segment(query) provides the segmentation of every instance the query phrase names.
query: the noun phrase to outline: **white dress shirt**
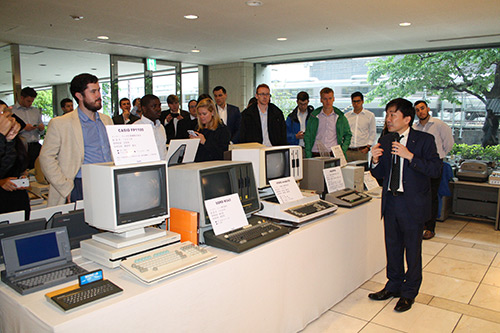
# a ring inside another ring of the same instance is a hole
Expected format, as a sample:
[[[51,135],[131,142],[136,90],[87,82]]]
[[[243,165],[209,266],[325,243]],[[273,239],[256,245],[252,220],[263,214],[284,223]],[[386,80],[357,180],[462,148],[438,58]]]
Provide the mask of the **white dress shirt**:
[[[224,107],[225,108],[223,108],[218,105],[217,104],[217,109],[220,117],[225,125],[227,125],[227,102]]]
[[[414,130],[419,130],[433,135],[435,139],[435,143],[437,148],[437,151],[441,159],[444,159],[451,150],[454,144],[454,140],[451,128],[445,123],[440,119],[429,116],[429,120],[425,125],[421,125],[420,121],[416,122],[413,126]]]
[[[262,134],[263,140],[262,144],[271,148],[272,144],[270,141],[268,130],[268,110],[267,105],[265,110],[261,110],[260,105],[258,105],[259,114],[261,123]]]
[[[375,115],[370,111],[365,109],[361,109],[363,110],[357,114],[353,111],[348,111],[345,115],[348,120],[352,134],[352,136],[349,148],[354,148],[363,147],[368,145],[372,146],[375,140],[376,136],[376,122]]]
[[[144,116],[132,124],[131,126],[138,124],[147,124],[152,126],[158,151],[159,152],[160,160],[165,160],[167,155],[166,144],[167,139],[165,129],[159,120],[157,120],[153,123],[154,122]]]

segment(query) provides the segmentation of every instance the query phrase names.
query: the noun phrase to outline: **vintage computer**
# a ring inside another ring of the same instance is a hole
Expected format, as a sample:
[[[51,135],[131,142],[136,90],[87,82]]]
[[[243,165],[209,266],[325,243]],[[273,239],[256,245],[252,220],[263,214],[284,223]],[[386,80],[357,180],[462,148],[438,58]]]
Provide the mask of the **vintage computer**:
[[[199,212],[199,242],[237,252],[241,252],[288,233],[289,229],[251,215],[260,209],[260,202],[252,165],[250,162],[229,161],[210,161],[169,167],[169,184],[171,192],[170,203],[172,207]],[[243,230],[234,230],[226,234],[218,235],[214,234],[210,220],[204,204],[204,201],[231,194],[238,194],[244,211],[249,223]],[[255,230],[260,230],[257,237],[252,239],[236,238],[237,237],[245,237],[244,233],[251,230],[255,234]]]
[[[112,163],[87,164],[82,166],[82,174],[83,192],[85,203],[85,221],[92,226],[109,232],[94,234],[91,239],[85,240],[80,243],[83,256],[111,268],[119,266],[121,260],[141,252],[179,241],[180,235],[157,228],[149,227],[164,223],[169,216],[169,205],[167,165],[165,161],[116,166]]]
[[[323,172],[324,169],[340,166],[340,158],[326,157],[315,157],[313,158],[307,158],[303,160],[303,178],[300,184],[300,188],[306,190],[314,190],[322,199],[327,192],[327,188],[325,182]]]
[[[303,177],[302,169],[302,148],[299,146],[277,146],[269,147],[259,144],[237,144],[231,146],[232,150],[225,156],[232,161],[251,161],[257,184],[259,189],[265,188],[269,186],[269,180],[277,179],[287,177],[293,177],[296,181],[300,181]]]
[[[325,194],[325,200],[340,206],[350,208],[369,201],[373,198],[364,192],[364,166],[346,165],[341,168],[342,174],[344,180],[345,188],[329,193]]]

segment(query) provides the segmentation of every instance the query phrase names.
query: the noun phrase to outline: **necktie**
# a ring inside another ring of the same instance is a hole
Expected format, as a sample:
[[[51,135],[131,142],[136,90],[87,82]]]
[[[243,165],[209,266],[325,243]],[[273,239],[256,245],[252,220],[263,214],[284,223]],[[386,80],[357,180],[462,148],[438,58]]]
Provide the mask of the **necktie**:
[[[392,193],[396,193],[398,191],[400,182],[400,167],[401,169],[400,161],[400,157],[396,155],[393,155],[393,159],[391,172],[390,185],[390,189]],[[400,141],[403,136],[399,136],[396,132],[394,139],[394,141],[400,142]]]

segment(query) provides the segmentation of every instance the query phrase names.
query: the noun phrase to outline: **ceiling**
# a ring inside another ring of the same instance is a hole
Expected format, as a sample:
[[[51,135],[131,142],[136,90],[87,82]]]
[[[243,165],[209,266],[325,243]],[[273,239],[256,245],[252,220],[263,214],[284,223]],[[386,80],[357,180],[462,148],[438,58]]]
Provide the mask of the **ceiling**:
[[[500,0],[428,0],[412,1],[390,0],[328,0],[262,0],[263,6],[250,8],[243,0],[206,0],[202,1],[170,0],[144,0],[140,1],[118,0],[97,1],[17,0],[3,1],[0,16],[0,46],[12,43],[23,45],[48,47],[44,55],[46,67],[41,68],[40,61],[33,52],[25,52],[22,62],[24,82],[26,75],[37,76],[37,71],[50,71],[51,76],[39,75],[35,81],[45,78],[49,81],[68,82],[59,71],[81,72],[79,68],[106,68],[106,76],[110,76],[108,58],[102,54],[114,54],[179,61],[184,63],[210,65],[243,61],[263,63],[411,52],[412,51],[500,45]],[[4,80],[1,74],[10,70],[10,53],[0,51],[0,85]],[[196,20],[186,20],[183,15],[195,14],[200,17]],[[410,27],[399,27],[400,22],[412,22]],[[109,36],[106,42],[96,38],[101,35]],[[73,20],[70,15],[83,16],[81,20]],[[47,66],[50,60],[61,68]],[[286,37],[287,41],[277,41],[278,37]],[[70,53],[64,50],[83,51]],[[190,52],[196,48],[200,53]]]

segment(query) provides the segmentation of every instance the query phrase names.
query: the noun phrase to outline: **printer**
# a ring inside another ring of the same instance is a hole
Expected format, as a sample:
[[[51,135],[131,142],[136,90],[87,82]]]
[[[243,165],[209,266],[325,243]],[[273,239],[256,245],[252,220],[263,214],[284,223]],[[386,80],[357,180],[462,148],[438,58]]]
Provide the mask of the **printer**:
[[[460,166],[457,172],[456,171],[456,176],[459,180],[477,182],[485,182],[488,180],[489,172],[487,163],[483,161],[473,160],[465,160]]]

